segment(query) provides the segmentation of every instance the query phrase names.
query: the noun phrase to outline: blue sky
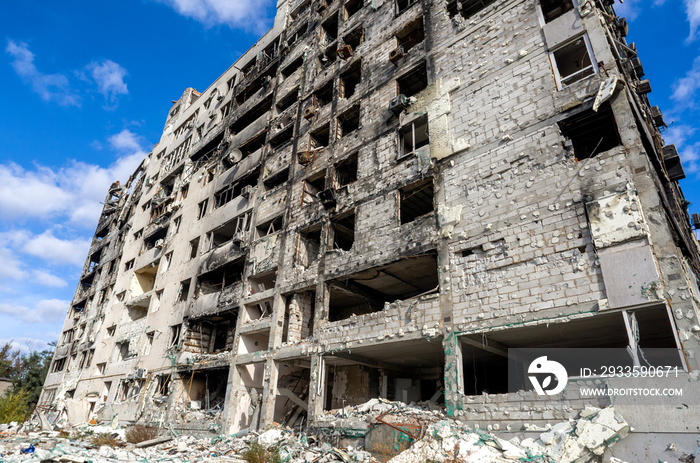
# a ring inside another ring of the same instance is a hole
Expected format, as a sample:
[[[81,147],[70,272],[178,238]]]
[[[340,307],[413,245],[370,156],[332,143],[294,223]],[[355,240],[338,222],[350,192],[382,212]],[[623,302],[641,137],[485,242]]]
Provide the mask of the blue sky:
[[[20,349],[44,348],[47,342],[57,338],[80,273],[108,187],[114,179],[124,181],[159,139],[172,100],[177,100],[188,86],[202,91],[221,74],[271,26],[275,9],[275,0],[114,0],[57,2],[53,0],[17,0],[8,4],[8,9],[0,18],[0,88],[5,88],[0,106],[0,321],[0,341],[13,340]]]
[[[159,138],[172,100],[178,99],[188,86],[203,91],[270,27],[274,13],[274,0],[75,0],[68,3],[51,0],[15,0],[0,19],[0,88],[5,88],[0,109],[0,307],[0,341],[13,340],[21,349],[44,348],[47,342],[57,338],[80,273],[108,185],[116,179],[124,181]],[[629,41],[635,41],[653,90],[649,98],[662,109],[669,128],[664,134],[668,143],[677,143],[688,178],[681,182],[692,212],[700,212],[700,189],[695,186],[700,170],[700,107],[695,103],[700,87],[700,0],[626,0],[624,4],[616,3],[616,10],[630,21]]]

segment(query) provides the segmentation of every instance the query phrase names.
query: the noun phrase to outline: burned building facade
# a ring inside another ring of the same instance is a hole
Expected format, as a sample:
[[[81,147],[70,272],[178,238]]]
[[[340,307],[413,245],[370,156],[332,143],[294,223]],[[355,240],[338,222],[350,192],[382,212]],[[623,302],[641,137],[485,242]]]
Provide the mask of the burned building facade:
[[[544,424],[565,418],[589,402],[572,395],[556,406],[528,391],[509,395],[505,367],[507,349],[535,347],[661,347],[675,349],[682,374],[691,381],[698,369],[698,249],[678,182],[684,175],[676,150],[662,141],[663,116],[647,99],[651,90],[634,45],[626,43],[627,23],[616,16],[610,0],[582,3],[570,0],[279,0],[274,27],[203,93],[188,89],[169,111],[162,137],[126,184],[112,184],[38,406],[50,417],[77,423],[92,419],[155,423],[187,432],[230,432],[277,423],[314,425],[324,411],[376,399],[443,402],[451,415],[471,423],[520,429],[524,423]],[[689,432],[683,409],[664,414],[666,432]],[[639,432],[655,432],[660,422],[635,423],[635,410],[625,415]]]

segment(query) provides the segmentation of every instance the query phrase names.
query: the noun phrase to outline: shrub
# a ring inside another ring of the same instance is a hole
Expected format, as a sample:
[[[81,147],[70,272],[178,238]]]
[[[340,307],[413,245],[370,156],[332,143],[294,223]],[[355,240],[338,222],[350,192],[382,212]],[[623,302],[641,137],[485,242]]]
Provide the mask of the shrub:
[[[91,439],[91,444],[96,447],[106,446],[113,447],[119,447],[123,446],[123,444],[116,435],[108,433],[100,433],[94,435]]]
[[[283,463],[276,449],[266,449],[260,444],[254,441],[244,453],[242,458],[249,463]]]
[[[9,392],[0,398],[0,423],[8,423],[13,421],[20,422],[25,420],[28,410],[28,392],[22,389],[15,392]]]
[[[158,436],[158,430],[154,427],[137,424],[128,428],[125,433],[125,438],[127,442],[135,444],[146,441],[154,439]]]

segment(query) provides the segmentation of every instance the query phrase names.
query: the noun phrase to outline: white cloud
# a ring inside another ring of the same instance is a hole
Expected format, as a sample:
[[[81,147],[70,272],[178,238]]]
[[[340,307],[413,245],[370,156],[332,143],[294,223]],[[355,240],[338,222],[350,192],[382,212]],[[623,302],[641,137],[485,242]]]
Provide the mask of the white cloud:
[[[626,18],[630,21],[634,21],[640,14],[643,3],[641,0],[625,0],[625,2],[621,4],[615,5],[615,10],[618,15]]]
[[[672,87],[673,91],[671,97],[675,101],[681,106],[692,106],[695,93],[700,89],[700,57],[697,57],[694,61],[691,69],[687,72],[685,76],[677,80]]]
[[[46,230],[41,234],[30,238],[22,247],[22,251],[28,254],[57,265],[68,264],[78,266],[82,266],[85,260],[86,255],[90,245],[90,240],[84,239],[61,239],[54,236],[52,230]]]
[[[3,265],[0,265],[0,280],[5,279],[19,280],[27,277],[27,273],[23,268],[23,264],[11,249],[4,248],[0,248],[0,261]]]
[[[67,217],[71,223],[88,228],[94,227],[103,207],[99,202],[104,200],[109,186],[115,180],[125,181],[134,171],[147,153],[140,148],[140,138],[127,129],[109,138],[110,145],[122,155],[107,168],[91,164],[77,162],[59,169],[51,169],[37,164],[32,171],[15,164],[0,164],[0,222],[33,219],[39,219],[55,221],[55,217]]]
[[[54,287],[59,288],[67,286],[67,282],[61,278],[44,271],[36,269],[32,271],[33,276],[38,283],[44,286],[50,287]]]
[[[117,134],[110,136],[108,140],[113,149],[121,151],[130,151],[139,151],[141,148],[140,137],[126,128]]]
[[[31,308],[24,305],[6,301],[0,303],[0,313],[20,318],[24,322],[33,324],[44,323],[55,323],[63,320],[67,312],[70,302],[56,299],[44,299],[39,301]]]
[[[70,192],[61,188],[58,177],[53,171],[46,169],[38,169],[34,171],[27,171],[18,165],[14,164],[0,165],[0,214],[6,219],[11,219],[17,217],[44,217],[69,206],[72,198]]]
[[[100,63],[94,61],[87,66],[93,81],[97,84],[98,90],[106,99],[110,103],[115,104],[118,95],[125,95],[129,93],[124,79],[128,72],[120,65],[110,60],[104,60]]]
[[[60,73],[54,74],[45,74],[39,71],[34,63],[34,55],[28,48],[26,43],[9,40],[5,51],[13,57],[12,66],[17,74],[24,80],[31,85],[33,91],[39,95],[44,101],[54,101],[61,105],[68,106],[80,106],[80,97],[73,92],[66,76]]]
[[[239,27],[259,33],[270,27],[271,19],[264,16],[266,7],[273,3],[268,0],[157,0],[166,4],[182,15],[196,20],[208,26],[224,24],[233,27]]]
[[[688,139],[690,139],[697,129],[691,126],[682,124],[674,124],[667,129],[664,133],[664,138],[667,143],[671,143],[675,144],[679,147],[683,146]]]
[[[694,41],[696,38],[697,31],[700,24],[700,0],[684,0],[685,7],[687,19],[690,25],[690,33],[686,41]]]

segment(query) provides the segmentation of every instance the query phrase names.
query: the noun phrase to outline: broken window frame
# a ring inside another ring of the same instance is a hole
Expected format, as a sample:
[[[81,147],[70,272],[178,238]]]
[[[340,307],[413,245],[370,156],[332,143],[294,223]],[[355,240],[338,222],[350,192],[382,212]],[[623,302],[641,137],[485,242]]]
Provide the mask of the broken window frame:
[[[330,224],[327,230],[328,234],[327,245],[328,243],[328,251],[341,250],[347,252],[351,251],[354,246],[356,236],[357,220],[355,209],[350,210],[338,215],[330,220]],[[345,226],[349,218],[352,218],[352,229]]]
[[[433,177],[428,177],[401,187],[397,191],[397,213],[400,225],[404,225],[412,223],[422,218],[435,213],[435,186]],[[407,219],[407,200],[424,190],[426,188],[432,189],[432,195],[430,204],[431,206],[430,211],[425,207],[418,206],[418,209],[424,209],[424,212],[417,214],[411,214]]]
[[[170,325],[170,336],[168,344],[168,349],[176,349],[179,347],[182,329],[182,324]]]
[[[415,118],[401,127],[398,132],[399,142],[398,140],[399,150],[397,160],[403,159],[425,147],[430,145],[429,121],[427,112]],[[417,142],[417,134],[424,128],[425,134],[425,138],[421,137],[420,141]],[[411,141],[409,146],[411,149],[407,151],[406,144],[406,137],[409,132],[411,136],[410,139]]]
[[[197,220],[200,220],[206,215],[208,207],[208,198],[206,198],[198,204],[198,215]]]
[[[567,86],[591,76],[599,73],[598,63],[597,63],[590,40],[587,33],[577,35],[549,50],[548,53],[556,85],[558,90],[562,90]],[[560,65],[557,61],[556,54],[566,48],[574,44],[582,39],[587,53],[587,57],[591,64],[575,72],[562,77],[559,69]],[[585,73],[590,72],[590,74]]]
[[[333,165],[333,169],[332,174],[334,186],[336,188],[341,188],[357,181],[358,177],[359,159],[359,153],[355,151]],[[348,170],[354,171],[350,173],[347,173]]]

